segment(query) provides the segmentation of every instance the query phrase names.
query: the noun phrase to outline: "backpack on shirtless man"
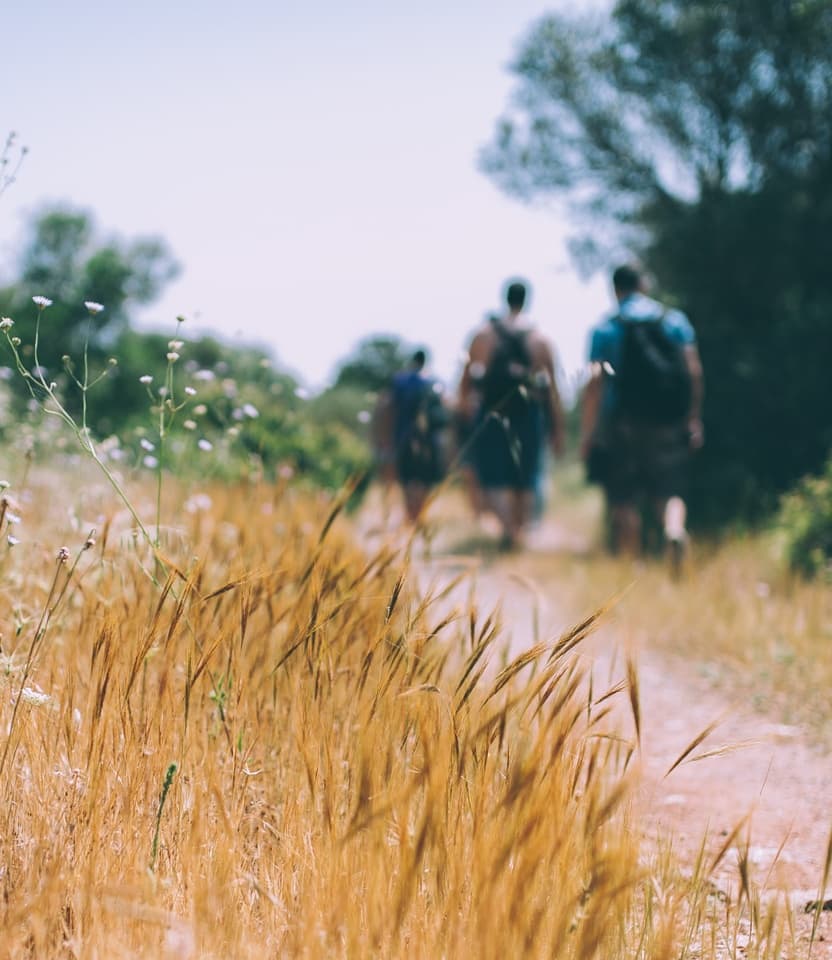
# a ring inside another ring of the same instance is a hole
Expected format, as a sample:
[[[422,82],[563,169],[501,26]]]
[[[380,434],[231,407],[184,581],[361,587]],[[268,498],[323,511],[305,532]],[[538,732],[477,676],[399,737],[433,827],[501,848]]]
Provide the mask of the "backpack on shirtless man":
[[[528,343],[528,329],[509,327],[500,320],[494,319],[492,326],[497,336],[497,341],[480,385],[483,406],[485,410],[496,413],[511,420],[521,414],[529,402],[534,385],[531,354]]]

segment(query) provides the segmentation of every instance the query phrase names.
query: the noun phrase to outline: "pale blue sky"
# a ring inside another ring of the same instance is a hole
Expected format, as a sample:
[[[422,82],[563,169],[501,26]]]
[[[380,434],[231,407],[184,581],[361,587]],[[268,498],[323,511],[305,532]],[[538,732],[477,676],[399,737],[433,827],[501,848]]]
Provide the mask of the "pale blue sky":
[[[268,344],[281,362],[318,387],[360,337],[374,331],[391,331],[432,348],[436,373],[453,378],[467,336],[486,311],[497,307],[505,277],[522,274],[533,284],[532,315],[554,340],[567,375],[581,367],[588,327],[610,304],[606,278],[580,281],[563,246],[569,227],[556,209],[529,208],[503,195],[476,168],[476,158],[513,88],[507,65],[527,27],[551,5],[542,0],[397,3],[378,0],[294,2],[146,0],[136,5],[100,0],[30,0],[3,10],[0,135],[14,129],[31,150],[17,181],[0,199],[0,272],[7,278],[27,212],[48,201],[66,201],[93,210],[101,226],[126,236],[156,232],[165,237],[184,268],[181,276],[143,317],[143,323],[172,331],[176,314],[187,316],[191,329]]]

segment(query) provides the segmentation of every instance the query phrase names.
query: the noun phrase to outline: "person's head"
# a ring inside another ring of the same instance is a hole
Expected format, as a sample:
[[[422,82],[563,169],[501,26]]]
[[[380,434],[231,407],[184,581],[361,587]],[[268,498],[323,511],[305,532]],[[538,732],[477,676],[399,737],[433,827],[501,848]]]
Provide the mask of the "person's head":
[[[528,294],[528,288],[526,283],[520,280],[512,280],[507,285],[505,291],[505,297],[508,307],[513,311],[521,311],[525,306]]]
[[[411,357],[410,366],[416,371],[420,371],[425,367],[427,360],[427,352],[421,348],[415,351]]]
[[[616,268],[613,272],[612,278],[615,295],[618,299],[622,299],[641,290],[643,285],[643,280],[641,272],[635,265],[629,264],[624,264]]]

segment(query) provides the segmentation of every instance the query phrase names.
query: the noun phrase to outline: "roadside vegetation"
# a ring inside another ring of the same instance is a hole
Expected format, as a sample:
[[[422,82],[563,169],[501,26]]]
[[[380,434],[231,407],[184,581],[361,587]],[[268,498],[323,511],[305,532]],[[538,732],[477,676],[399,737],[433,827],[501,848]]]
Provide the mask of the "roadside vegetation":
[[[338,497],[299,491],[290,482],[165,487],[158,545],[137,538],[134,521],[100,474],[82,466],[58,472],[54,461],[5,490],[3,504],[16,543],[4,541],[0,606],[3,663],[0,723],[7,733],[0,758],[3,799],[1,940],[9,957],[520,956],[599,958],[734,956],[739,943],[759,957],[805,956],[806,933],[790,929],[785,904],[746,868],[728,900],[708,879],[732,846],[744,850],[740,833],[705,846],[692,874],[679,869],[668,850],[643,841],[629,801],[630,767],[639,747],[637,677],[618,690],[588,690],[575,655],[593,618],[505,663],[500,636],[488,612],[457,605],[441,586],[428,596],[414,594],[405,556],[387,546],[361,550]],[[137,511],[153,514],[157,491],[140,473],[122,478]],[[611,721],[616,699],[632,718],[623,731]]]

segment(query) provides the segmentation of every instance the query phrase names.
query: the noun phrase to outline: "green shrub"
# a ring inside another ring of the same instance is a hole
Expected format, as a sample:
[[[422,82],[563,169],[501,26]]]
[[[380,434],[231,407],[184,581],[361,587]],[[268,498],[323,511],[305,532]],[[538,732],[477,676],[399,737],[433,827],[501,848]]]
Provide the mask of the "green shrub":
[[[787,559],[791,568],[797,572],[810,577],[822,576],[832,581],[832,456],[821,475],[805,477],[794,490],[783,498],[779,519],[779,525],[784,535]]]

